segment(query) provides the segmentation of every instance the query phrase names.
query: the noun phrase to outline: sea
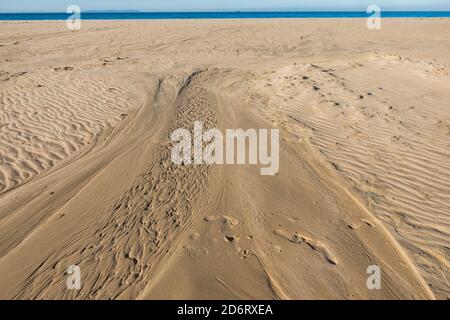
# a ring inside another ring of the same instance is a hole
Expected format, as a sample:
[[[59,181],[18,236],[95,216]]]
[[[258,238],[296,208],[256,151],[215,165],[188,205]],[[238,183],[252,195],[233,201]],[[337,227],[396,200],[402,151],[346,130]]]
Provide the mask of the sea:
[[[81,12],[81,18],[88,20],[119,20],[168,19],[257,19],[280,18],[367,18],[373,15],[366,12],[350,11],[313,11],[309,12],[303,11],[263,12],[242,12],[238,11],[234,12],[133,12],[117,12]],[[381,17],[386,18],[450,18],[450,11],[381,11]],[[65,20],[72,14],[62,13],[0,13],[0,20]]]

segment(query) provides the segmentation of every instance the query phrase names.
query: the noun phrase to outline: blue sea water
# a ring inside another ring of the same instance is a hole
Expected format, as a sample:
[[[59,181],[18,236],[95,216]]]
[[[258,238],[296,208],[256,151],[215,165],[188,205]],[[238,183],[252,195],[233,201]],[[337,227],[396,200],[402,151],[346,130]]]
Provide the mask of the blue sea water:
[[[302,11],[302,12],[287,11],[283,12],[86,12],[81,14],[81,19],[92,20],[127,20],[150,19],[231,19],[276,18],[368,18],[370,14],[363,12],[350,11],[330,12],[321,11],[309,12]],[[66,20],[71,14],[61,13],[0,13],[0,20]],[[450,18],[450,11],[388,11],[380,13],[383,18]]]

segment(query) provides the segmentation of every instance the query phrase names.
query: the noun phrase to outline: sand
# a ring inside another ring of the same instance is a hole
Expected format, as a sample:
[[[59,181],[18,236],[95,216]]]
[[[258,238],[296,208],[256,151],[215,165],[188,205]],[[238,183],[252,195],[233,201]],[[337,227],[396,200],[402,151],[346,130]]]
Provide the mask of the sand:
[[[114,21],[83,21],[81,31],[69,31],[63,22],[0,22],[0,299],[448,299],[450,295],[450,143],[450,58],[449,54],[450,23],[449,19],[384,19],[381,31],[367,30],[365,20],[272,19],[268,20]],[[192,127],[194,121],[203,121],[209,128],[276,128],[280,130],[280,170],[275,176],[261,176],[257,165],[176,166],[171,161],[171,131],[181,127]],[[66,285],[68,266],[79,265],[81,272],[81,290],[69,290]],[[382,271],[381,290],[367,289],[367,267],[377,265]]]

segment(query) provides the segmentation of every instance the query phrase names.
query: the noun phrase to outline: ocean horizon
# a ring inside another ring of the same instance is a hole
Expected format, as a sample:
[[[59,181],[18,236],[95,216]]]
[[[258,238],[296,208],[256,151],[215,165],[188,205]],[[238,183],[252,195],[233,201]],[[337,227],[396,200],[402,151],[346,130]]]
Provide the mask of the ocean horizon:
[[[211,12],[145,12],[131,10],[127,11],[87,11],[81,13],[82,19],[89,20],[144,20],[148,19],[152,20],[189,19],[259,19],[282,18],[366,18],[372,15],[364,11],[259,11],[255,12],[251,11],[245,11],[223,12],[219,11]],[[55,12],[43,13],[45,12],[32,12],[28,13],[0,13],[0,20],[8,21],[35,20],[65,20],[71,15],[64,12],[59,13]],[[382,11],[380,15],[384,18],[450,18],[450,11]]]

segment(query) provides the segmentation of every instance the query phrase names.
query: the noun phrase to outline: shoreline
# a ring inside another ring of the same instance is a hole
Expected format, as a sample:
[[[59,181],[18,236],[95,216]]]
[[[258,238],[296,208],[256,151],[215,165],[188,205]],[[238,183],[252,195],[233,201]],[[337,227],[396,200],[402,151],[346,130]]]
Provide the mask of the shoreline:
[[[230,22],[249,21],[253,22],[256,21],[292,21],[296,22],[305,21],[361,21],[367,20],[367,18],[278,18],[273,18],[203,18],[181,19],[85,19],[81,19],[82,22],[119,22],[123,21],[130,22],[134,21],[137,22],[168,21],[173,22],[173,21],[178,22],[189,21],[196,22],[217,21],[221,22],[232,21]],[[434,21],[449,20],[450,17],[386,17],[382,20],[394,21],[396,20],[403,21]],[[44,22],[48,23],[55,22],[63,22],[67,19],[40,19],[32,20],[34,19],[24,20],[0,20],[0,23],[11,23],[18,22],[22,23],[24,22],[28,23],[33,22]]]
[[[373,16],[374,12],[358,11],[242,11],[234,12],[230,11],[192,12],[119,12],[107,12],[81,11],[82,20],[90,20],[94,21],[109,20],[123,20],[125,21],[140,20],[217,20],[270,19],[367,19]],[[61,20],[67,20],[71,15],[70,13],[58,12],[50,12],[8,13],[0,13],[0,21],[31,21],[38,20],[42,21]],[[450,18],[450,11],[442,11],[438,10],[432,11],[381,11],[380,12],[382,19],[441,19]],[[26,16],[32,17],[29,20]]]

